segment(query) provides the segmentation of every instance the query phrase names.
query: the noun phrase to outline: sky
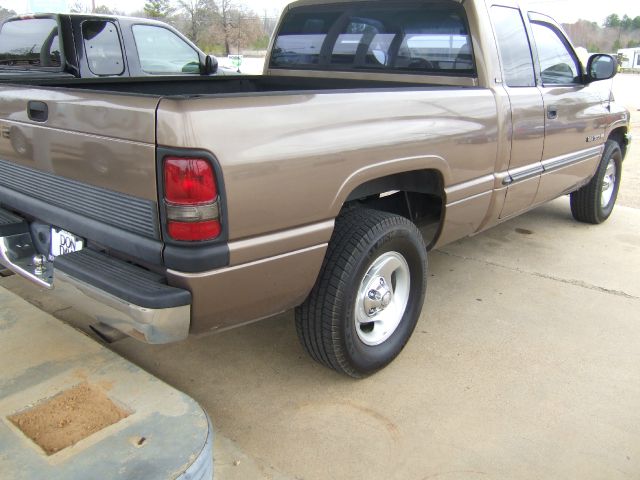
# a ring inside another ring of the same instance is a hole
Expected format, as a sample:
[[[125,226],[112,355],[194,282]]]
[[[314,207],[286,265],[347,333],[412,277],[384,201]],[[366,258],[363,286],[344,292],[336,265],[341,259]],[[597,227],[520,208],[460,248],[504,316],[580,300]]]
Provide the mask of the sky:
[[[595,21],[601,24],[609,13],[617,13],[621,17],[626,14],[633,18],[640,15],[640,0],[529,0],[529,5],[542,13],[546,13],[563,23],[572,23],[580,19]],[[36,11],[59,11],[64,10],[64,4],[73,4],[75,0],[1,0],[0,5],[21,13],[26,13]],[[271,16],[278,16],[283,7],[292,0],[235,0],[245,5],[261,15],[266,11]],[[96,5],[104,4],[110,7],[129,13],[137,10],[141,10],[144,4],[144,0],[95,0]],[[92,0],[80,0],[90,6]]]

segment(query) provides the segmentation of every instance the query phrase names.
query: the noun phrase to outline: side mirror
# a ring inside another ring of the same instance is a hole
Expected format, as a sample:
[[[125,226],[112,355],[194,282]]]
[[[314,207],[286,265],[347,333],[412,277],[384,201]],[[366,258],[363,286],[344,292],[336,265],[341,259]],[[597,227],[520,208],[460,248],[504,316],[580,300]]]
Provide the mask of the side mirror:
[[[205,63],[204,70],[203,74],[207,75],[211,75],[215,74],[218,70],[218,62],[217,58],[211,55],[206,55],[205,59]]]
[[[596,81],[611,79],[616,75],[618,65],[617,61],[613,56],[605,54],[595,54],[590,57],[587,66],[587,84]]]

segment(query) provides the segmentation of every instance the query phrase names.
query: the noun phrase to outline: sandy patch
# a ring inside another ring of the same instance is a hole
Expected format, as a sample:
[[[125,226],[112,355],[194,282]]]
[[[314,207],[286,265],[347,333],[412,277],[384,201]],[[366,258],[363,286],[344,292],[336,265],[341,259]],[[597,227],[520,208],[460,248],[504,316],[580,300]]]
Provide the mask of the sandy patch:
[[[8,417],[11,422],[49,455],[56,453],[129,416],[129,412],[118,406],[98,387],[86,383],[82,383],[51,398],[43,401],[31,408]]]

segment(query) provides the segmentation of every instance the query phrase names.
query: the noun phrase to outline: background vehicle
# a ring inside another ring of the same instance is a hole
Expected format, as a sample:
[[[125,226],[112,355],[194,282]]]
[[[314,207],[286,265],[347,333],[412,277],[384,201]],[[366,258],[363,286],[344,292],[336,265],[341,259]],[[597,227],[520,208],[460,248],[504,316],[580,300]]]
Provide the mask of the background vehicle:
[[[22,79],[25,75],[52,78],[143,77],[149,76],[194,74],[207,75],[218,73],[217,60],[203,52],[177,30],[162,22],[140,18],[91,14],[40,14],[10,18],[0,24],[0,80],[16,76]]]
[[[464,2],[295,2],[284,13],[262,76],[129,80],[107,79],[7,84],[1,87],[0,200],[6,225],[0,228],[0,259],[9,268],[54,291],[96,318],[95,330],[116,329],[155,344],[179,340],[188,334],[228,329],[296,307],[298,336],[313,359],[356,378],[388,365],[408,341],[422,309],[427,277],[427,250],[476,233],[563,194],[572,193],[572,213],[580,222],[601,223],[611,214],[619,187],[622,163],[628,144],[629,113],[613,101],[608,80],[615,74],[615,60],[609,55],[593,55],[584,69],[561,28],[551,18],[525,10],[512,1],[477,0]]]

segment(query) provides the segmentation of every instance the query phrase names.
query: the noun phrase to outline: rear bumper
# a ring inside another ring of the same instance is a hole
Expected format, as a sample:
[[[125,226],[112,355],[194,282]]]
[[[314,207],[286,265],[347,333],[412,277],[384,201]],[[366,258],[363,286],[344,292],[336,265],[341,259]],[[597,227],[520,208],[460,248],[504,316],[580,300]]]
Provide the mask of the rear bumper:
[[[244,242],[235,248],[234,255],[238,265],[200,273],[192,273],[168,270],[165,278],[141,268],[87,248],[79,252],[57,257],[54,262],[44,262],[39,273],[33,263],[33,257],[39,253],[34,245],[28,224],[22,219],[0,208],[0,271],[4,267],[49,290],[64,303],[86,314],[94,321],[90,325],[107,339],[118,338],[120,332],[147,343],[162,344],[184,340],[188,335],[229,329],[283,312],[302,303],[315,283],[328,247],[325,238],[333,227],[333,222],[326,222],[319,227],[301,229],[300,238],[278,235],[271,236],[257,247],[252,242]],[[257,255],[265,255],[260,260],[246,261]]]
[[[39,255],[33,243],[27,224],[19,217],[0,209],[0,264],[7,269],[48,290],[67,304],[88,315],[98,324],[108,326],[147,343],[162,344],[183,340],[188,336],[191,322],[191,295],[189,291],[168,286],[160,276],[127,263],[90,250],[85,250],[61,257],[52,262],[45,259],[39,267],[34,264],[34,257]]]
[[[166,344],[186,339],[189,333],[191,305],[178,306],[160,309],[148,308],[133,304],[95,287],[54,268],[54,295],[63,301],[93,318],[97,323],[106,325],[146,343],[155,344]]]

